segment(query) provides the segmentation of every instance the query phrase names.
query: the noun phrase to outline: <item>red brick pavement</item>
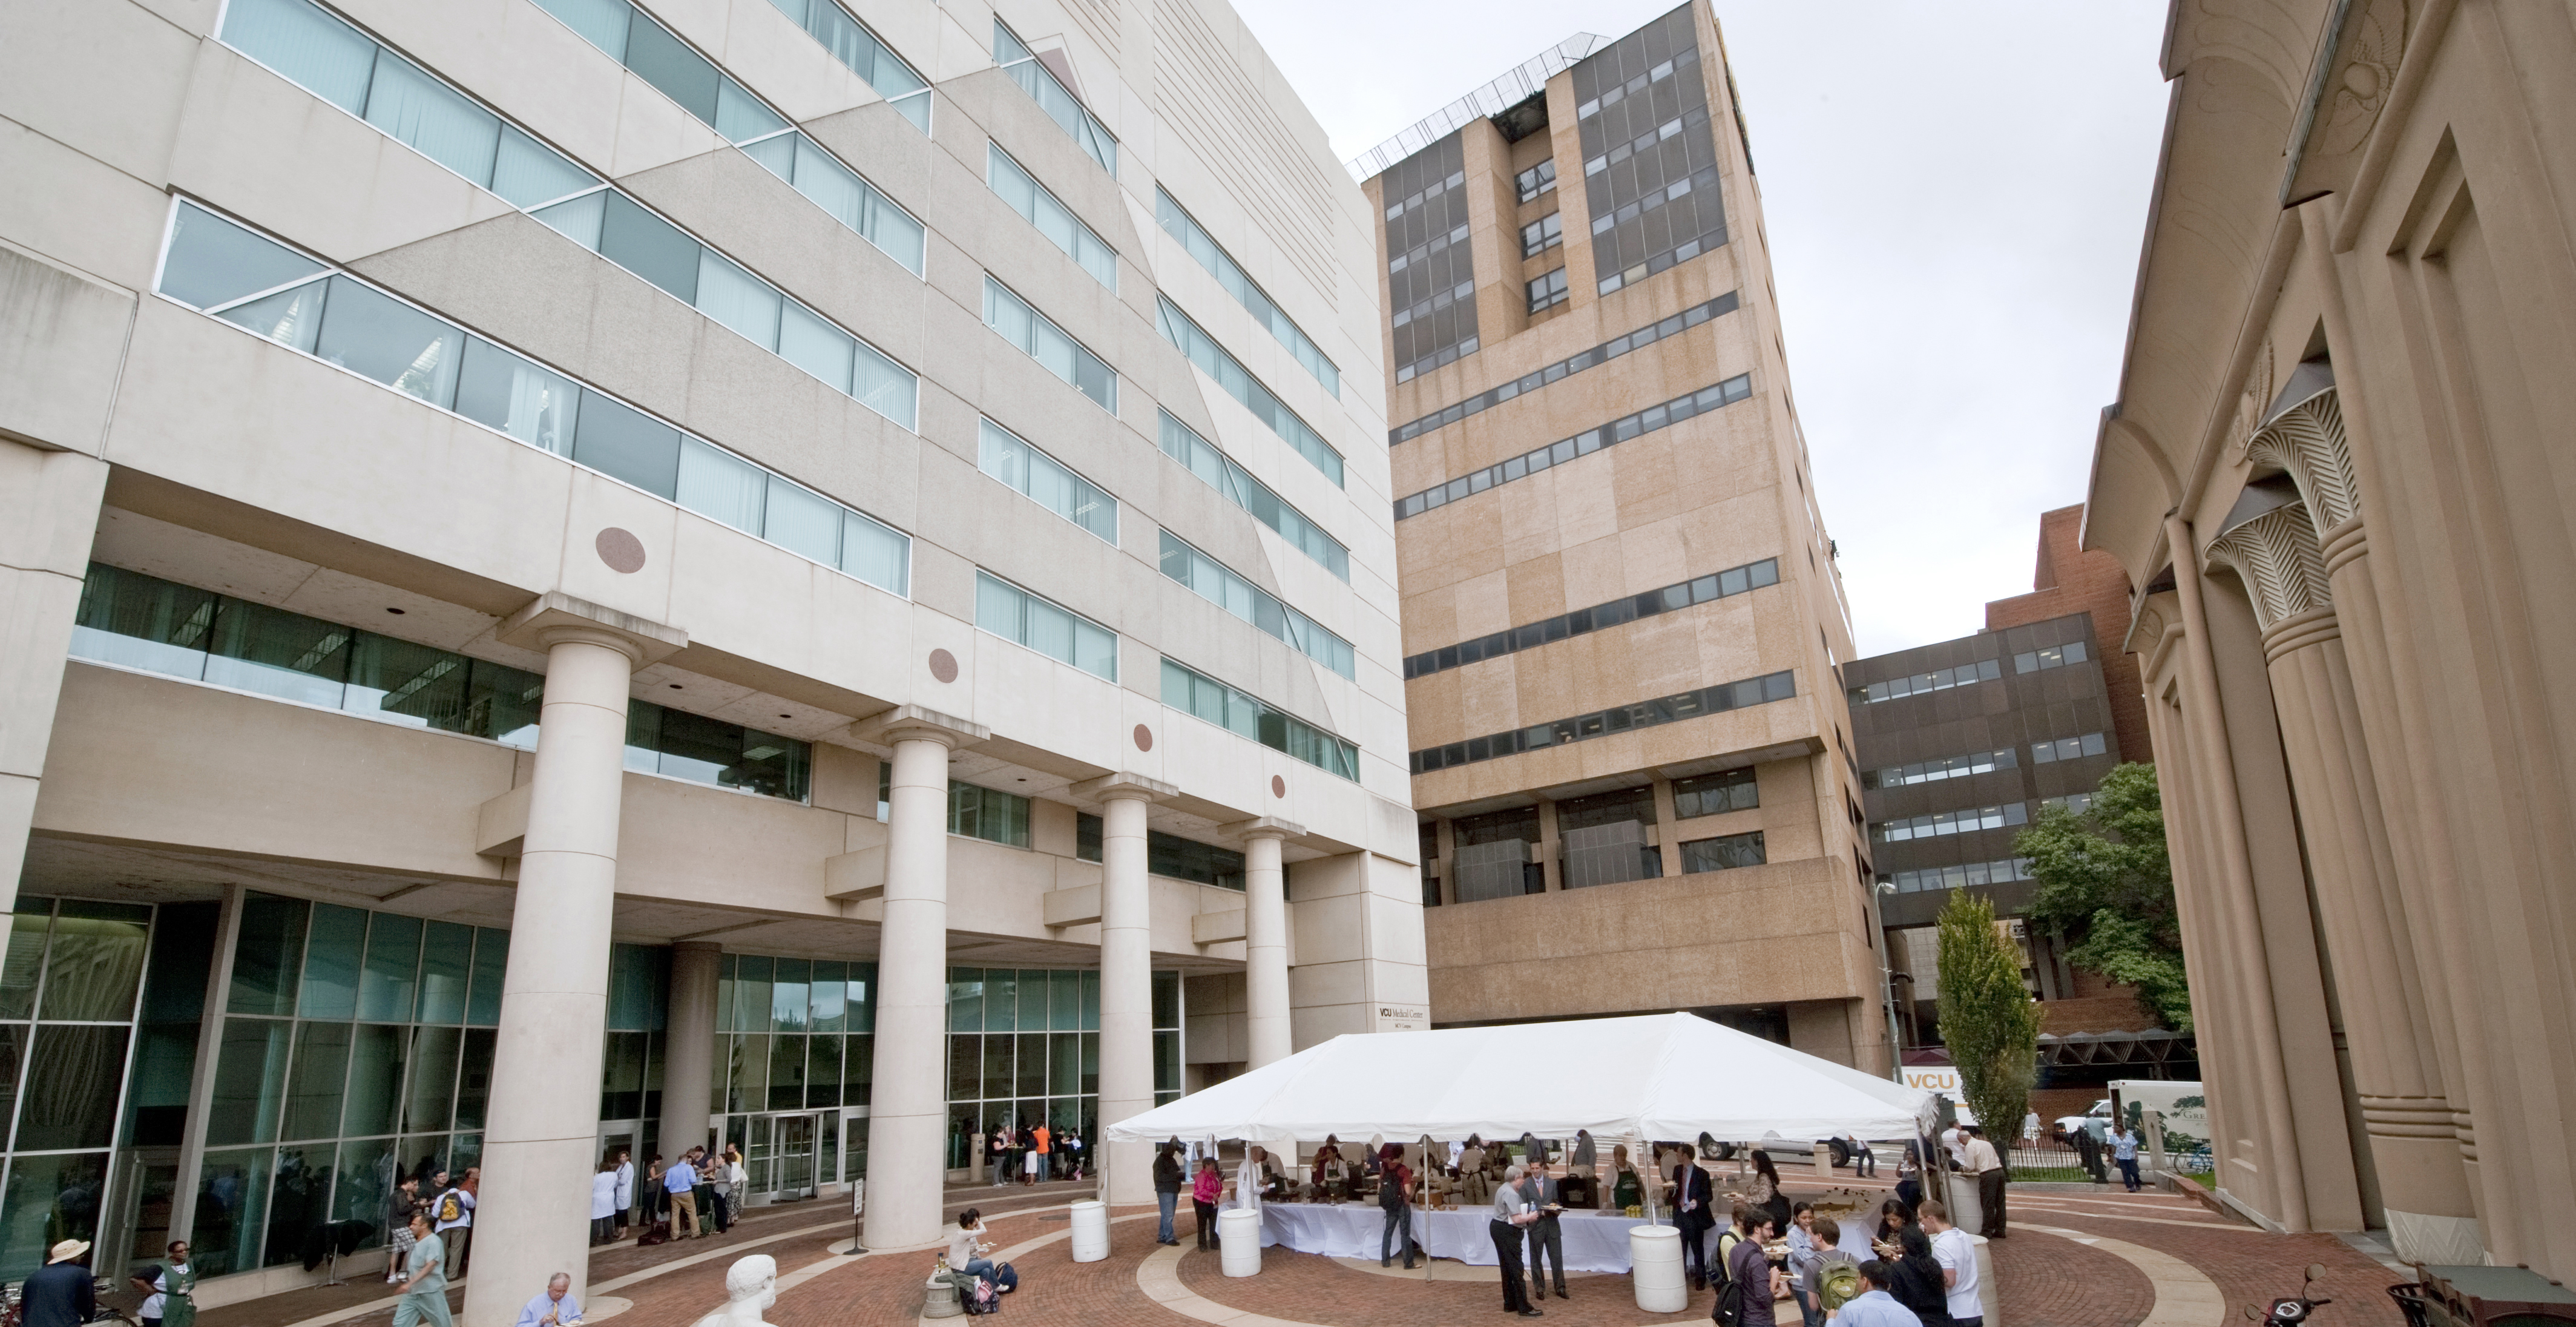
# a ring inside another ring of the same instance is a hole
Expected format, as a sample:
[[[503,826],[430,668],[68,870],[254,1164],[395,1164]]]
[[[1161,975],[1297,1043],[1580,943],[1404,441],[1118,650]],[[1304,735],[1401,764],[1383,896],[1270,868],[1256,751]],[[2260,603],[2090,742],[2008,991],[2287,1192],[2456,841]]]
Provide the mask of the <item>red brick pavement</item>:
[[[2228,1327],[2241,1304],[2296,1291],[2302,1266],[2317,1261],[2330,1268],[2323,1292],[2337,1301],[2319,1312],[2318,1327],[2402,1327],[2383,1290],[2396,1276],[2331,1236],[2274,1236],[2211,1218],[2175,1197],[2031,1195],[2016,1205],[2021,1231],[1993,1246],[1999,1295],[2011,1327],[2136,1327],[2154,1306],[2153,1287],[2133,1265],[2102,1249],[2028,1228],[2043,1224],[2133,1243],[2172,1254],[2212,1277],[2229,1301]],[[1423,1326],[1488,1320],[1499,1308],[1499,1288],[1488,1284],[1409,1281],[1345,1268],[1329,1260],[1272,1249],[1257,1279],[1224,1279],[1214,1253],[1184,1252],[1180,1280],[1194,1292],[1230,1308],[1329,1327]],[[829,1268],[785,1292],[767,1317],[777,1327],[908,1327],[917,1319],[934,1251],[834,1259],[827,1246],[848,1232],[835,1227],[759,1246],[788,1276],[820,1262]],[[1190,1320],[1146,1300],[1136,1283],[1137,1268],[1151,1252],[1151,1207],[1116,1208],[1111,1257],[1091,1265],[1072,1263],[1070,1241],[1062,1238],[1012,1257],[1024,1280],[1009,1313],[1053,1323],[1188,1327]],[[726,1257],[671,1271],[610,1293],[636,1302],[614,1327],[688,1327],[722,1304]],[[1707,1293],[1696,1294],[1682,1313],[1658,1316],[1639,1312],[1624,1278],[1600,1277],[1573,1281],[1571,1300],[1545,1300],[1549,1319],[1565,1327],[1612,1327],[1702,1320],[1710,1307]],[[1064,1191],[951,1191],[952,1211],[972,1202],[984,1209],[994,1244],[1003,1248],[1070,1229],[1062,1203],[1081,1194]],[[719,1247],[690,1242],[676,1248],[601,1250],[592,1261],[594,1282]],[[757,1213],[729,1243],[824,1223],[839,1213],[828,1204],[808,1204]],[[280,1296],[257,1316],[233,1308],[203,1327],[272,1327],[328,1310],[323,1303],[284,1312]],[[390,1312],[349,1320],[354,1327],[382,1327]],[[1186,1210],[1177,1224],[1186,1250],[1195,1238]]]

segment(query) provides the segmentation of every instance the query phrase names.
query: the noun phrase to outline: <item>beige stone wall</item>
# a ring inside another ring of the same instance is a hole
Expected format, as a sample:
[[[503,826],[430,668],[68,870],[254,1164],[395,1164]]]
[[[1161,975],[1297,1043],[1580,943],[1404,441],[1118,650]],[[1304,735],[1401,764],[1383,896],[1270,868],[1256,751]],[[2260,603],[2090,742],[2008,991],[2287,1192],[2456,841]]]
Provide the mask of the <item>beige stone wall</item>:
[[[1812,1000],[1839,1002],[1813,1023],[1838,1059],[1883,1057],[1885,1038],[1865,847],[1849,817],[1848,723],[1834,666],[1854,653],[1838,576],[1809,486],[1772,291],[1759,200],[1734,122],[1715,17],[1695,8],[1730,242],[1604,297],[1596,291],[1572,73],[1548,83],[1549,127],[1512,144],[1483,119],[1462,129],[1480,351],[1387,389],[1391,422],[1408,421],[1732,291],[1738,310],[1392,447],[1392,493],[1406,496],[1728,378],[1751,374],[1750,399],[1396,523],[1404,654],[1418,653],[1767,558],[1777,558],[1781,584],[1419,678],[1407,684],[1410,747],[1417,750],[1787,669],[1797,676],[1798,698],[1414,776],[1412,803],[1443,824],[1452,815],[1537,803],[1547,894],[1458,905],[1447,880],[1449,904],[1425,914],[1434,1016],[1442,1023]],[[1666,878],[1565,893],[1552,799],[1640,784],[1656,789]],[[1669,779],[1731,763],[1760,768],[1762,808],[1689,823],[1673,820]],[[1762,830],[1770,865],[1682,878],[1677,842]],[[1534,315],[1525,309],[1524,282],[1562,264],[1570,298]],[[1563,246],[1524,259],[1519,227],[1555,211],[1563,217]],[[1512,176],[1552,156],[1558,189],[1520,203]],[[1674,910],[1705,914],[1686,941],[1663,938]],[[1365,186],[1382,203],[1383,176]]]
[[[2576,270],[2565,241],[2572,204],[2548,165],[2567,158],[2576,51],[2565,13],[2508,3],[2355,3],[2332,31],[2324,15],[2209,0],[2179,8],[2166,60],[2178,101],[2121,395],[2099,445],[2085,543],[2117,555],[2142,587],[2128,647],[2139,655],[2166,789],[2224,1188],[2293,1227],[2383,1218],[2404,1257],[2520,1264],[2565,1279],[2576,1223],[2553,1198],[2576,1180],[2561,1104],[2576,1092],[2576,925],[2563,905],[2576,802],[2563,772],[2576,752],[2563,703],[2576,620],[2559,588],[2568,578],[2566,418]],[[2317,1085],[2321,1026],[2349,1042],[2350,1096]],[[2339,1148],[2330,1115],[2355,1120]]]

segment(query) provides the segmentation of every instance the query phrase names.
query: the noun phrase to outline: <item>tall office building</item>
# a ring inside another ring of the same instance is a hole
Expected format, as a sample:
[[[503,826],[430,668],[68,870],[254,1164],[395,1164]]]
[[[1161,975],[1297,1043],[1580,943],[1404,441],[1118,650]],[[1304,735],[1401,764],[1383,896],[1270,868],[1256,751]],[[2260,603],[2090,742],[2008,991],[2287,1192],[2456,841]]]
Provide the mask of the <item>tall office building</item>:
[[[1688,3],[1615,40],[1580,36],[1534,59],[1355,163],[1375,207],[1389,319],[1385,333],[1414,801],[1419,817],[1433,1017],[1446,1025],[1677,1009],[1695,1009],[1846,1063],[1884,1069],[1886,1033],[1867,849],[1837,662],[1854,651],[1788,383],[1752,159],[1715,21],[1706,3]]]
[[[483,1210],[466,1319],[489,1327],[557,1269],[583,1277],[590,1172],[605,1146],[672,1153],[714,1135],[746,1147],[753,1201],[833,1189],[865,1172],[869,1244],[926,1242],[975,1131],[1002,1118],[1113,1121],[1182,1091],[1185,1062],[1257,1064],[1336,1033],[1400,1026],[1424,1004],[1369,211],[1312,120],[1223,3],[508,0],[230,0],[226,5],[36,0],[0,14],[0,361],[0,874],[16,900],[0,988],[0,1276],[20,1277],[55,1237],[95,1237],[102,1270],[190,1237],[207,1306],[304,1283],[305,1241],[326,1220],[378,1221],[397,1173],[481,1162]],[[1123,1148],[1110,1157],[1114,1195],[1150,1192]]]

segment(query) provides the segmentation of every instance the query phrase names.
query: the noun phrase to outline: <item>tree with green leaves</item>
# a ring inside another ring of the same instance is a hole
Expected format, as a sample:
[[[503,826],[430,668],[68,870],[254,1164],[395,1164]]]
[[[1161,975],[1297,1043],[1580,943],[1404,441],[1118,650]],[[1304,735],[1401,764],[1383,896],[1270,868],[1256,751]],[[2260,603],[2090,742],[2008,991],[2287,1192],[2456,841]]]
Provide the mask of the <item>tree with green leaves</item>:
[[[2065,954],[2071,964],[2134,988],[2143,1011],[2174,1031],[2189,1032],[2194,1028],[2158,782],[2152,764],[2125,763],[2108,772],[2093,795],[2088,812],[2079,815],[2060,807],[2043,809],[2034,825],[2016,835],[2015,854],[2027,858],[2040,886],[2028,919],[2035,928],[2078,940]]]
[[[2006,1139],[2018,1132],[2036,1076],[2038,1040],[2043,1015],[2024,985],[2019,950],[1999,927],[1989,900],[1955,889],[1938,919],[1938,1013],[1940,1034],[1959,1073],[1962,1094],[1976,1117]]]

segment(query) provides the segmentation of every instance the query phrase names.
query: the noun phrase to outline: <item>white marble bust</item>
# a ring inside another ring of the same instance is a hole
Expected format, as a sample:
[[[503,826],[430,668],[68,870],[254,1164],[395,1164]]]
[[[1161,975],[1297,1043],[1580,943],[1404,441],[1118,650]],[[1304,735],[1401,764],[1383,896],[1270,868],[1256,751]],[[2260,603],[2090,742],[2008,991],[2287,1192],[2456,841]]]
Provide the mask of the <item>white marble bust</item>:
[[[695,1327],[766,1327],[762,1313],[776,1302],[778,1272],[772,1256],[755,1254],[737,1260],[725,1275],[729,1303],[722,1309],[699,1320]]]

